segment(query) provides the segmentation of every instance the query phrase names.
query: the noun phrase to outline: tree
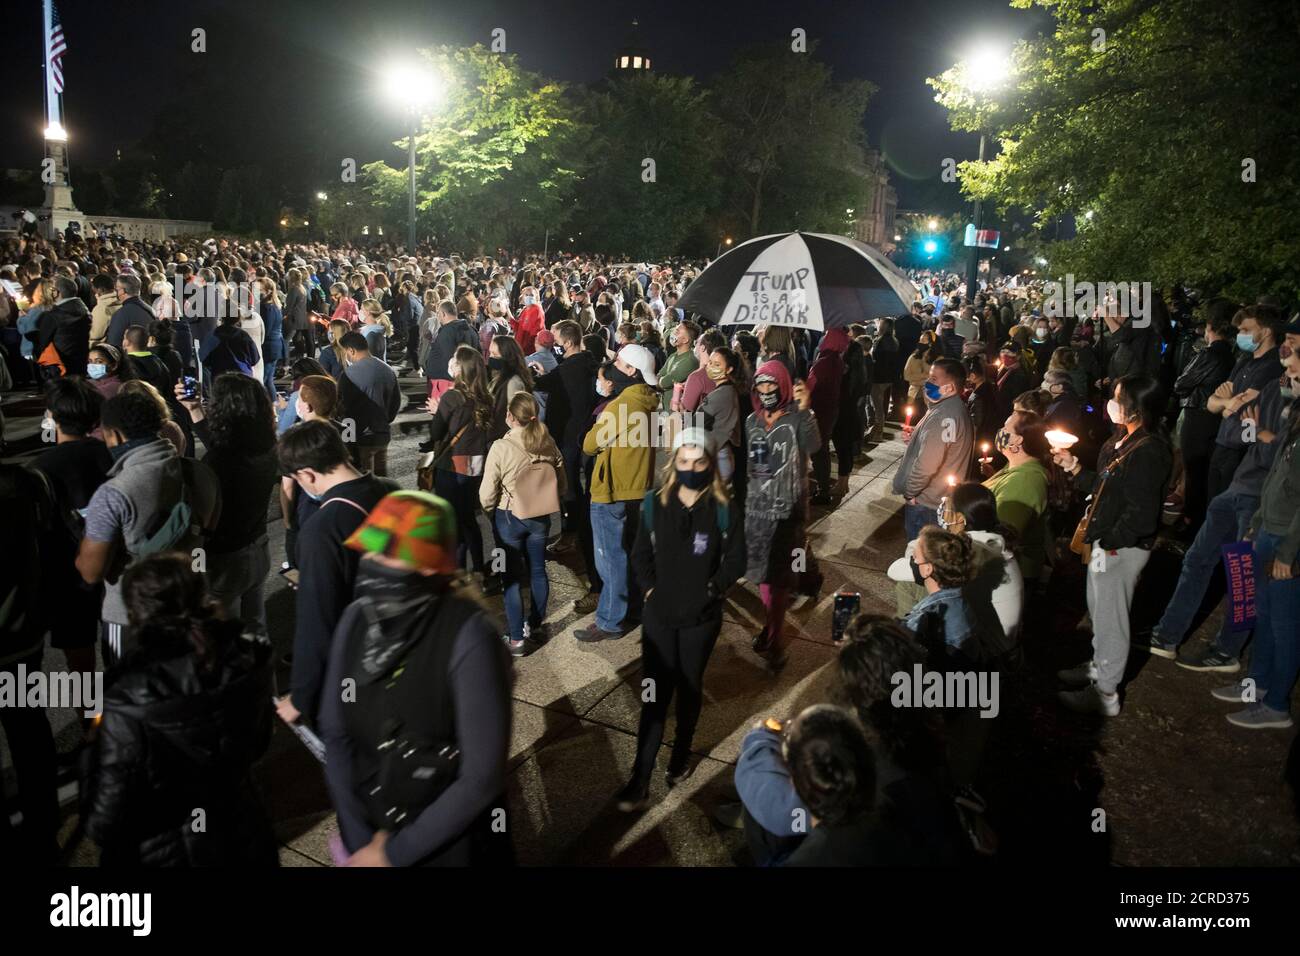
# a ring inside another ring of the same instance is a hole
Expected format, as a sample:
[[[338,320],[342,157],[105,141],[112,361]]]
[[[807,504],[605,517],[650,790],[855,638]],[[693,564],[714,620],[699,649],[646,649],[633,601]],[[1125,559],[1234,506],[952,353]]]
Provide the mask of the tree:
[[[421,229],[434,232],[441,243],[462,248],[516,244],[541,237],[545,228],[563,225],[571,211],[578,172],[571,164],[578,125],[561,86],[520,68],[514,55],[494,54],[481,45],[470,48],[446,48],[421,52],[447,81],[448,94],[445,106],[421,118],[421,129],[416,138],[417,207]],[[408,173],[378,162],[364,166],[365,182],[375,201],[405,225]]]
[[[1300,104],[1293,66],[1300,58],[1300,9],[1266,0],[1014,0],[1013,7],[1042,6],[1055,18],[1054,30],[1017,45],[1013,88],[987,100],[966,91],[960,66],[930,81],[955,130],[990,130],[1002,149],[992,160],[960,164],[962,189],[967,194],[1036,210],[1039,229],[1066,217],[1078,222],[1078,234],[1051,247],[1052,271],[1095,281],[1151,281],[1157,288],[1186,280],[1206,293],[1223,292],[1251,299],[1268,292],[1294,297],[1300,290],[1300,238],[1294,226],[1300,211]]]
[[[844,210],[857,204],[861,192],[849,170],[866,142],[861,122],[874,86],[864,81],[833,83],[830,69],[807,53],[792,54],[787,45],[754,47],[738,55],[716,84],[715,100],[726,175],[733,188],[730,192],[730,210],[751,234],[792,229],[842,231]]]
[[[640,71],[619,76],[604,87],[592,91],[583,99],[582,114],[589,120],[593,134],[583,147],[589,165],[579,187],[577,208],[585,247],[640,258],[674,253],[698,229],[708,213],[720,184],[716,120],[709,107],[709,96],[692,79]]]

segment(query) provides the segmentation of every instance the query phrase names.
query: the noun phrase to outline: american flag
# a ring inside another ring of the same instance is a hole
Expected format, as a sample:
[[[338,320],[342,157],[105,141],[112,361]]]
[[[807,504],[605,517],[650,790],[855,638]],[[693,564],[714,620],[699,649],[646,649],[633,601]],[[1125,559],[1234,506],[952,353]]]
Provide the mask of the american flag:
[[[50,33],[47,39],[47,62],[52,74],[55,93],[61,94],[64,89],[62,66],[62,59],[67,47],[57,6],[51,3],[51,20]]]

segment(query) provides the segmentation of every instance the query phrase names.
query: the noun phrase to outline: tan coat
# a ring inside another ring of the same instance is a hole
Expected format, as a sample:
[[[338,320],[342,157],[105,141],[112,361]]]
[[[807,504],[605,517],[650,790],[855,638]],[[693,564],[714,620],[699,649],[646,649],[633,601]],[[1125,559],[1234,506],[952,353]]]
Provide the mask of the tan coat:
[[[112,316],[121,307],[121,303],[117,300],[115,291],[98,294],[96,304],[91,314],[91,323],[89,345],[93,347],[102,343],[106,336]]]
[[[504,510],[510,510],[510,503],[513,498],[515,477],[520,468],[532,461],[534,456],[530,455],[524,447],[521,433],[512,428],[506,435],[491,444],[485,461],[483,478],[480,489],[480,503],[490,517],[499,506]],[[540,456],[554,465],[557,472],[557,490],[562,500],[566,491],[566,477],[561,455],[550,434],[546,432],[546,446],[544,454]]]

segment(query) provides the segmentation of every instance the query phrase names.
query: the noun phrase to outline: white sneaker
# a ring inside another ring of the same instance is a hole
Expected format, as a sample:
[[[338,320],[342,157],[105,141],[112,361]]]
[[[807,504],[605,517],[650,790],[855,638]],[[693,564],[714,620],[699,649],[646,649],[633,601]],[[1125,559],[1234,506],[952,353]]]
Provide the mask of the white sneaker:
[[[1117,717],[1121,709],[1118,693],[1104,694],[1097,689],[1094,682],[1079,691],[1060,691],[1057,697],[1064,706],[1079,713],[1097,713],[1107,717]]]

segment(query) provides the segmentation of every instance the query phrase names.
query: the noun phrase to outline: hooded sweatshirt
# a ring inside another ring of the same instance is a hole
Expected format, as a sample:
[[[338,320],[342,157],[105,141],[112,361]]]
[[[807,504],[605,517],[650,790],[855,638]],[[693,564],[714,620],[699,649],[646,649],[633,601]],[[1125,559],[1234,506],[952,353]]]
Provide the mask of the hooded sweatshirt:
[[[746,506],[747,515],[774,520],[787,519],[797,508],[802,518],[802,503],[807,491],[808,458],[820,448],[822,441],[819,423],[814,412],[800,409],[794,401],[792,383],[784,364],[776,360],[770,360],[759,367],[751,397],[760,410],[747,417],[746,428],[750,458]],[[757,380],[769,376],[776,381],[780,398],[778,408],[770,414],[762,410],[757,388]]]
[[[823,434],[830,436],[838,417],[840,402],[840,394],[845,372],[844,355],[849,345],[848,335],[843,328],[833,328],[825,333],[821,341],[817,357],[809,371],[808,386],[811,397],[811,407],[816,416],[818,425]]]
[[[659,394],[638,378],[637,383],[627,387],[605,405],[583,440],[583,453],[595,457],[590,491],[592,503],[608,504],[621,501],[641,500],[652,484]]]

